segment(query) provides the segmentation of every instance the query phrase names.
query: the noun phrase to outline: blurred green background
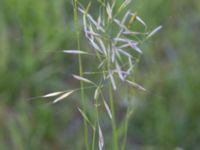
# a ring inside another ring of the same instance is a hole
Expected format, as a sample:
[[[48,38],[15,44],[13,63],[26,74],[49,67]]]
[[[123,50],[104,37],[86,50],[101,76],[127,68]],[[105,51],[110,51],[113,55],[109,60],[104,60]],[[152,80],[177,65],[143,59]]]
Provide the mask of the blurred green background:
[[[72,49],[76,48],[76,43],[73,19],[73,7],[70,0],[0,0],[0,150],[35,150],[39,149],[44,150],[74,150],[82,149],[83,142],[82,129],[82,119],[77,110],[80,101],[78,95],[64,101],[55,105],[50,104],[51,100],[41,99],[40,98],[30,101],[27,99],[50,92],[77,87],[78,83],[71,78],[71,74],[78,72],[77,61],[77,57],[68,56],[59,52],[63,49]],[[133,0],[132,5],[130,7],[132,11],[136,11],[147,24],[150,30],[159,25],[163,25],[162,31],[157,34],[145,43],[142,47],[144,53],[135,73],[136,80],[143,85],[149,91],[146,93],[135,90],[131,92],[134,97],[135,110],[129,126],[127,149],[146,150],[176,150],[180,149],[189,150],[196,150],[200,149],[200,69],[200,53],[199,49],[200,45],[200,1],[196,0],[183,0],[179,1],[167,0]],[[84,61],[84,64],[88,69],[91,62]],[[85,39],[81,39],[82,45],[86,44]],[[119,107],[119,112],[124,109]]]

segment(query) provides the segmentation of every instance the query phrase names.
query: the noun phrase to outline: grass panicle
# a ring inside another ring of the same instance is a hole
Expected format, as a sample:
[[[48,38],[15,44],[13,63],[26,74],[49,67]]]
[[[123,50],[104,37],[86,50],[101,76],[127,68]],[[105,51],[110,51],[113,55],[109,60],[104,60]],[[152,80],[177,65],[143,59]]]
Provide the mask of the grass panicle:
[[[120,82],[134,87],[143,91],[147,91],[142,86],[130,80],[133,73],[133,70],[143,52],[140,48],[144,41],[158,32],[163,27],[159,26],[150,32],[147,32],[147,25],[137,14],[132,12],[127,8],[131,1],[132,0],[125,0],[118,8],[115,0],[112,1],[112,3],[100,0],[97,2],[101,3],[98,17],[95,18],[90,14],[91,2],[85,7],[76,0],[74,0],[74,20],[76,29],[77,41],[77,49],[73,50],[63,50],[64,53],[71,54],[78,54],[79,68],[79,75],[72,75],[76,80],[80,81],[80,88],[82,104],[83,109],[78,108],[78,109],[82,116],[84,121],[84,132],[85,146],[86,150],[95,150],[97,144],[100,150],[103,150],[105,144],[99,116],[99,111],[98,107],[102,105],[107,113],[109,118],[111,119],[112,133],[112,150],[120,150],[119,141],[121,137],[121,133],[119,133],[118,125],[116,117],[116,103],[114,95],[114,92],[118,90],[118,85]],[[84,83],[92,84],[95,89],[94,94],[94,106],[95,108],[94,119],[90,120],[87,115],[85,94],[84,91],[85,88]],[[84,72],[81,54],[94,55],[98,63],[97,72]],[[88,52],[81,50],[80,43],[80,30],[78,24],[79,24],[78,11],[83,15],[83,30],[86,38],[92,50]],[[127,106],[127,113],[124,119],[124,128],[123,132],[124,134],[123,143],[121,146],[123,150],[125,149],[129,120],[132,110],[131,106]],[[52,102],[55,103],[71,95],[75,90],[65,92],[61,91],[44,95],[45,98],[59,96],[59,97]],[[132,28],[137,21],[144,30],[142,31],[134,31]],[[92,142],[89,141],[89,133],[88,124],[92,127],[93,131],[92,138]],[[105,100],[103,89],[107,89],[108,93],[109,103]],[[95,83],[90,79],[89,75],[97,78]],[[96,142],[97,136],[98,134],[98,145]],[[89,146],[91,142],[91,147]]]

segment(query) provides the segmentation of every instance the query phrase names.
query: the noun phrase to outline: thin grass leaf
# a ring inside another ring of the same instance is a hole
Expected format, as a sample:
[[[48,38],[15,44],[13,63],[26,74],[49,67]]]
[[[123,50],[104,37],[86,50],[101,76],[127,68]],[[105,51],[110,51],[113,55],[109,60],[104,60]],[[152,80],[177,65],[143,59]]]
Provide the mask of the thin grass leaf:
[[[116,37],[118,38],[114,38],[113,40],[119,42],[127,42],[125,43],[132,41],[126,38],[122,38]]]
[[[106,60],[104,59],[98,66],[98,70],[100,68],[105,64]]]
[[[117,51],[124,55],[128,57],[131,57],[132,59],[132,55],[125,51],[121,49],[117,49]]]
[[[136,16],[136,20],[140,22],[145,28],[147,27],[145,22],[138,16]],[[132,15],[134,15],[133,13]]]
[[[83,51],[77,50],[63,50],[64,53],[71,54],[90,54],[88,53]]]
[[[124,77],[122,73],[121,69],[118,63],[116,61],[116,65],[115,63],[116,67],[116,69],[119,76],[122,81],[124,81]]]
[[[48,94],[41,96],[44,98],[52,97],[57,96],[63,93],[63,91],[59,91],[59,92],[48,93]]]
[[[134,42],[129,42],[129,44],[128,42],[129,46],[139,53],[143,54],[142,53],[142,51],[137,45],[139,44]]]
[[[90,14],[87,14],[87,18],[96,26],[97,26],[97,23]]]
[[[94,96],[94,100],[97,100],[101,91],[99,90],[101,90],[101,86],[98,86],[95,91]]]
[[[99,150],[103,150],[104,144],[104,140],[102,131],[100,125],[99,126],[99,130],[98,128],[99,134],[99,142],[98,140],[99,146]]]
[[[108,15],[109,19],[112,19],[112,9],[109,3],[107,3],[106,11]]]
[[[126,35],[145,35],[149,33],[136,32],[130,31],[124,31],[123,34]]]
[[[143,53],[141,49],[137,46],[133,46],[135,47],[131,47],[139,53],[142,54]]]
[[[97,23],[90,14],[87,14],[87,17],[91,22],[92,23],[96,26],[97,26]]]
[[[128,40],[127,40],[128,43],[122,45],[118,47],[120,49],[128,47],[130,47],[140,53],[142,53],[142,50],[138,47],[138,43],[134,41]],[[126,40],[127,39],[120,38],[118,39],[116,39],[122,41],[123,42],[127,41]]]
[[[112,10],[113,10],[116,4],[116,0],[112,0],[112,7],[111,5]]]
[[[94,38],[90,39],[89,38],[91,46],[96,50],[101,53],[104,54],[98,45],[95,43]]]
[[[104,4],[103,0],[96,0],[104,7],[105,7],[105,2]]]
[[[82,9],[82,8],[79,7],[78,9],[82,14],[86,16],[91,23],[95,26],[99,25],[98,24],[93,18],[90,14],[89,15],[87,11]],[[98,28],[103,32],[105,32],[105,30],[101,27]]]
[[[130,68],[129,69],[131,68],[132,70],[133,65],[132,58],[130,56],[128,59]]]
[[[83,72],[84,75],[91,75],[102,74],[102,72]]]
[[[89,31],[85,31],[88,33],[94,36],[95,37],[101,37],[101,35],[95,32],[93,29],[92,25],[90,23],[89,27]]]
[[[109,73],[109,77],[110,79],[112,84],[113,90],[116,90],[117,89],[115,81],[113,76],[111,72]]]
[[[118,8],[118,12],[122,11],[124,8],[128,6],[128,4],[132,1],[130,0],[125,0],[121,5],[119,9]]]
[[[128,17],[128,16],[132,13],[128,10],[122,19],[121,24],[125,24],[126,21]]]
[[[84,31],[87,35],[98,36],[96,37],[101,37],[100,34],[96,33],[93,31],[86,30]]]
[[[75,91],[73,90],[70,91],[62,95],[53,101],[53,103],[57,103],[57,102],[62,100],[70,95]]]
[[[115,46],[112,46],[112,53],[111,58],[112,64],[115,60],[116,53],[115,55],[116,52],[116,50]]]
[[[112,118],[112,114],[110,109],[109,106],[105,100],[103,100],[104,104],[105,107],[108,114],[110,118],[111,120]]]
[[[120,33],[124,30],[128,30],[128,28],[118,20],[116,19],[114,19],[114,21],[120,28],[121,29],[119,33]],[[119,34],[118,35],[119,37]]]
[[[81,114],[82,116],[88,123],[93,129],[94,131],[95,128],[93,124],[91,122],[87,116],[84,112],[84,111],[79,108],[78,109],[78,110]]]
[[[90,38],[89,37],[87,33],[88,29],[87,26],[86,15],[84,13],[83,18],[83,23],[84,31],[86,38]]]
[[[120,48],[120,49],[128,47],[137,46],[138,44],[138,42],[132,41],[127,41],[129,42],[118,47]]]
[[[129,57],[128,59],[129,63],[129,67],[125,74],[125,78],[124,76],[125,79],[129,74],[130,76],[130,74],[133,70],[134,66],[133,65],[132,58]]]
[[[116,47],[116,52],[115,50],[116,55],[120,62],[121,60],[122,62],[122,58],[118,49]]]
[[[147,39],[151,37],[162,29],[162,26],[159,26],[156,28],[150,33],[148,35],[146,38]]]
[[[87,6],[85,12],[88,13],[91,6],[92,2],[90,1]]]
[[[104,52],[105,55],[107,55],[106,49],[104,43],[100,38],[96,38],[96,39],[99,43],[101,47],[103,52]]]
[[[88,12],[91,5],[91,1],[88,5],[86,10],[85,11],[79,7],[78,10],[83,13],[83,21],[84,31],[87,38],[88,38],[88,36],[86,32],[87,30],[87,24],[86,17]]]
[[[146,91],[146,89],[140,85],[134,82],[127,80],[126,81],[126,82],[135,87],[141,90]]]
[[[98,24],[99,23],[95,21],[91,15],[87,14],[87,18],[89,19],[92,24],[93,22],[93,24],[96,28],[98,26],[99,28],[100,31],[105,32],[105,31],[100,25],[99,27]]]
[[[132,73],[133,67],[132,65],[126,72],[125,75],[125,79],[129,74],[130,76],[131,71]]]
[[[95,84],[95,83],[91,81],[90,80],[83,77],[81,77],[77,75],[73,75],[74,78],[81,81],[92,84],[96,85]]]
[[[101,21],[101,16],[99,15],[97,20],[97,30],[99,30],[101,28],[101,22],[103,22]],[[99,13],[100,14],[100,13]]]

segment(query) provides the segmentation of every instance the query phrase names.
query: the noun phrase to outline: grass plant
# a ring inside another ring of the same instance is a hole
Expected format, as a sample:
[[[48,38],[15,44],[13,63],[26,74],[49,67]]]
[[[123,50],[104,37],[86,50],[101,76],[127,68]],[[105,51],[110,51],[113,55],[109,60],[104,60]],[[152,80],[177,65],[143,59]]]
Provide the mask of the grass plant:
[[[0,0],[0,102],[0,150],[18,149],[33,150],[37,149],[60,150],[64,149],[71,150],[77,150],[84,149],[84,140],[82,123],[80,114],[76,108],[84,109],[81,104],[79,82],[71,79],[70,74],[79,74],[78,59],[78,55],[73,56],[61,53],[61,49],[77,49],[77,43],[73,15],[72,0],[38,0],[34,1],[26,0]],[[129,76],[131,80],[142,84],[149,92],[143,92],[129,88],[123,83],[118,80],[116,74],[114,76],[116,80],[117,88],[117,92],[113,91],[113,95],[116,115],[117,129],[120,145],[124,141],[125,127],[125,116],[129,116],[127,138],[125,149],[130,150],[136,149],[147,150],[152,149],[156,150],[165,149],[199,149],[200,145],[199,141],[200,137],[200,122],[199,118],[200,108],[200,98],[199,39],[199,25],[200,1],[190,1],[186,0],[176,1],[169,1],[157,0],[147,1],[135,0],[123,10],[125,12],[129,7],[131,11],[136,11],[148,25],[148,29],[152,29],[156,24],[162,24],[165,28],[163,31],[140,46],[143,51],[138,65],[134,69],[134,75]],[[93,100],[93,94],[95,86],[87,87],[88,83],[84,83],[84,89],[86,104],[86,114],[95,127],[95,109],[94,104],[101,104],[97,108],[103,137],[105,141],[104,145],[104,149],[111,150],[112,140],[112,128],[110,116],[102,103],[102,95],[100,94],[98,100]],[[83,76],[98,83],[99,76],[101,71],[94,69],[96,64],[96,54],[94,53],[84,37],[82,30],[82,15],[78,11],[81,50],[85,51],[82,55],[83,69]],[[65,101],[62,99],[55,105],[49,105],[54,98],[46,97],[49,99],[40,98],[34,101],[26,101],[31,97],[55,91],[71,92],[73,88],[73,91]],[[88,1],[92,2],[89,12],[96,21],[98,14],[98,8],[106,9],[96,1],[107,1],[109,0],[78,0],[86,7]],[[108,86],[102,87],[105,100],[110,108],[110,103],[108,95]],[[98,127],[95,133],[94,150],[98,149]],[[89,132],[89,143],[92,143],[92,129],[88,124]],[[131,107],[129,114],[135,113],[132,115],[125,115],[127,107]],[[124,0],[117,0],[117,4],[116,8],[121,5]],[[127,94],[130,100],[130,105],[127,105],[128,101]],[[105,10],[103,18],[107,15]],[[90,53],[89,57],[84,53]]]
[[[116,1],[109,2],[99,1],[100,7],[98,17],[94,17],[90,14],[91,2],[85,7],[76,0],[73,1],[74,11],[74,21],[76,32],[77,48],[73,50],[63,50],[63,52],[67,54],[78,55],[79,67],[79,75],[72,75],[75,79],[80,81],[80,86],[81,100],[83,109],[79,108],[78,109],[83,118],[85,147],[85,150],[96,149],[96,135],[98,135],[98,144],[99,150],[103,149],[105,144],[99,116],[99,106],[103,105],[111,121],[112,133],[112,138],[111,149],[116,150],[125,149],[128,129],[128,123],[131,107],[129,102],[127,112],[124,119],[123,142],[121,148],[118,143],[121,138],[118,133],[119,129],[118,123],[116,117],[116,102],[113,95],[118,89],[118,84],[121,82],[123,86],[128,85],[144,91],[147,91],[142,86],[130,80],[133,74],[133,70],[139,60],[142,50],[139,48],[141,44],[161,29],[161,25],[151,32],[147,32],[147,26],[143,20],[135,13],[128,10],[128,6],[131,2],[130,0],[126,0],[119,5],[116,5]],[[96,67],[97,72],[93,71],[89,72],[89,74],[93,75],[98,79],[95,82],[83,75],[88,73],[83,71],[82,55],[94,56],[99,64],[97,68]],[[83,83],[91,84],[95,89],[93,100],[95,100],[94,106],[95,114],[93,121],[87,115],[85,94],[84,91],[86,87]],[[89,42],[92,50],[90,51],[81,50],[80,41],[80,33],[78,11],[83,15],[83,29],[85,36]],[[55,103],[67,97],[77,90],[71,90],[66,92],[61,91],[45,95],[44,97],[58,96],[59,97],[53,101]],[[108,93],[109,105],[105,98],[103,89],[107,89],[109,94]],[[89,133],[88,124],[92,129],[92,142],[89,141]],[[134,27],[135,24],[139,24],[140,29],[136,30]]]

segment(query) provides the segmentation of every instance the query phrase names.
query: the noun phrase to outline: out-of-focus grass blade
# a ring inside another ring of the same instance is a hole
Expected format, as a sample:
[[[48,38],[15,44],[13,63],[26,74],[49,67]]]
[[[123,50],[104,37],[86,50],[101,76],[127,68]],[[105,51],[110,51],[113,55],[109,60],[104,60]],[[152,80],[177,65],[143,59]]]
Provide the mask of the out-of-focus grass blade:
[[[57,103],[57,102],[62,100],[70,95],[75,91],[73,90],[70,91],[62,95],[53,101],[53,103]]]
[[[95,83],[91,81],[90,80],[83,77],[81,77],[77,75],[73,75],[74,78],[81,81],[95,85]]]
[[[59,92],[48,93],[48,94],[41,96],[44,98],[52,97],[57,96],[63,93],[63,91],[59,91]]]
[[[104,104],[105,107],[108,114],[111,119],[112,119],[112,114],[110,109],[109,106],[105,100],[103,100]]]
[[[132,58],[132,55],[125,51],[119,48],[118,50],[117,48],[117,51],[126,56]],[[119,54],[119,56],[120,56],[120,55]]]
[[[105,59],[98,65],[98,69],[102,67],[102,65],[103,67],[106,61],[106,59]]]
[[[106,9],[109,19],[113,18],[112,17],[112,9],[109,3],[108,2]]]
[[[118,63],[116,61],[116,69],[119,76],[122,81],[124,80],[124,78],[120,67]]]
[[[121,23],[124,24],[125,24],[126,21],[128,17],[128,16],[132,13],[128,10],[122,19]]]
[[[130,0],[125,0],[121,5],[118,10],[117,12],[119,12],[123,10],[124,8],[128,6],[128,4],[132,1]]]
[[[115,38],[112,40],[119,42],[126,42],[124,43],[130,42],[130,40],[126,38],[117,38],[119,37]]]
[[[95,39],[89,39],[90,41],[90,43],[95,50],[98,50],[98,52],[103,53],[99,46],[98,46],[94,40]]]
[[[83,51],[77,50],[63,50],[64,53],[73,54],[90,54],[88,53]]]
[[[146,91],[146,89],[140,85],[132,81],[128,80],[126,80],[126,82],[135,87],[141,90]]]
[[[142,51],[135,43],[129,42],[130,47],[132,48],[139,53],[142,54]]]
[[[156,28],[151,32],[150,32],[146,38],[147,39],[151,37],[162,29],[162,26],[159,26]]]
[[[78,109],[82,116],[88,123],[93,129],[95,129],[94,125],[93,125],[87,116],[82,109],[78,108]]]
[[[104,43],[100,38],[96,38],[96,39],[99,43],[99,44],[101,47],[105,55],[107,55],[106,49]]]
[[[99,142],[98,140],[99,146],[99,150],[103,150],[104,142],[103,134],[101,128],[99,124]]]
[[[123,34],[126,35],[145,35],[149,33],[136,32],[130,31],[124,31]]]
[[[146,28],[147,27],[145,22],[138,16],[136,16],[136,20],[137,20]]]
[[[112,73],[109,73],[109,77],[110,77],[113,89],[116,90],[117,89],[115,81],[113,76]]]
[[[100,92],[100,88],[102,87],[98,86],[95,91],[94,95],[94,99],[97,100],[99,96]]]

